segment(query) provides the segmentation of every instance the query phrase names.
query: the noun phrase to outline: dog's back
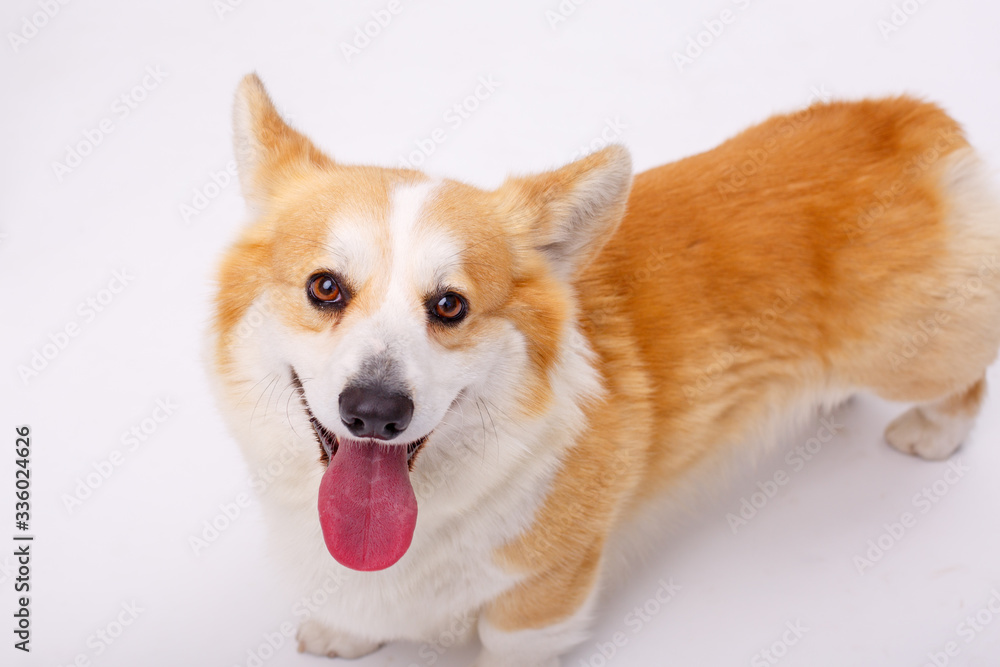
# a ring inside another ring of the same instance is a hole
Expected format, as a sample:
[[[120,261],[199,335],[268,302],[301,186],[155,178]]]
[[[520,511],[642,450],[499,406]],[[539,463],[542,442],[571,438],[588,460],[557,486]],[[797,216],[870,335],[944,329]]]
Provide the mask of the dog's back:
[[[1000,334],[1000,210],[987,175],[956,123],[936,106],[907,98],[817,105],[793,115],[772,118],[711,151],[637,175],[622,227],[578,285],[592,321],[591,335],[600,349],[608,307],[624,314],[650,383],[649,397],[653,418],[645,492],[653,492],[717,445],[744,440],[753,427],[799,403],[812,404],[867,389],[888,399],[924,403],[971,393],[966,412],[977,406],[984,368],[995,358]],[[932,458],[946,457],[960,442],[928,433],[889,434],[893,445]]]
[[[920,403],[890,426],[886,438],[899,450],[934,459],[950,456],[968,434],[984,393],[984,369],[996,357],[1000,336],[1000,210],[987,175],[956,123],[937,107],[907,98],[817,105],[793,115],[775,117],[707,152],[636,175],[621,228],[575,282],[583,307],[582,323],[609,395],[590,412],[591,429],[579,442],[532,531],[506,553],[522,566],[566,557],[567,550],[585,563],[588,545],[599,544],[622,522],[696,466],[728,453],[729,446],[769,439],[777,426],[866,389],[892,400]],[[584,531],[591,540],[561,541],[552,536]],[[589,520],[584,528],[566,507],[585,508]]]

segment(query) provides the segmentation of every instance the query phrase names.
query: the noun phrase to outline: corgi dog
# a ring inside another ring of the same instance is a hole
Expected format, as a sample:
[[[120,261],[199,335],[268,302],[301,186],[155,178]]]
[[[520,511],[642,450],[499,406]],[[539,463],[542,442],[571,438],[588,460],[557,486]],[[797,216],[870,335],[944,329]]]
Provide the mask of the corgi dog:
[[[235,154],[251,219],[223,260],[218,276],[211,366],[222,410],[247,459],[282,568],[314,603],[298,620],[299,651],[344,658],[364,656],[390,640],[433,641],[459,626],[482,642],[477,667],[555,667],[561,655],[585,640],[610,568],[641,516],[705,466],[712,466],[798,416],[862,390],[915,405],[887,427],[885,440],[899,451],[929,459],[947,458],[967,437],[985,395],[985,372],[1000,344],[1000,207],[990,175],[955,122],[937,106],[906,97],[821,104],[765,121],[707,152],[634,175],[628,150],[613,145],[551,172],[509,178],[493,191],[411,170],[340,164],[283,121],[256,74],[240,84],[235,103]]]

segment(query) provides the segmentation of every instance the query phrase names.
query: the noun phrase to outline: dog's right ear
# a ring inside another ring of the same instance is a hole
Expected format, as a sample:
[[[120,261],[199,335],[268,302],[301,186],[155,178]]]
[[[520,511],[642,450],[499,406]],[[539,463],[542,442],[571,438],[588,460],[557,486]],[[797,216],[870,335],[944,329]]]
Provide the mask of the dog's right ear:
[[[506,217],[507,222],[517,235],[543,253],[560,276],[569,279],[575,271],[589,262],[618,228],[624,214],[632,182],[631,154],[623,146],[612,145],[558,169],[533,176],[509,178],[498,191],[506,198],[506,205],[511,207]]]
[[[244,77],[238,88],[234,106],[234,149],[241,187],[248,204],[259,209],[264,207],[282,181],[294,176],[303,167],[330,167],[334,162],[313,145],[310,140],[289,126],[278,113],[258,76],[252,73]]]

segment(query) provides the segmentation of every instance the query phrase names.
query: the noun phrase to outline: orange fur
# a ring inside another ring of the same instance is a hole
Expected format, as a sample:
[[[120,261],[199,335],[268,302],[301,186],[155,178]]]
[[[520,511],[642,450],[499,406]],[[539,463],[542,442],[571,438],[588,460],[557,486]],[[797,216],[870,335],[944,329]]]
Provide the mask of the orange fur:
[[[814,386],[827,385],[871,389],[891,399],[923,401],[955,393],[962,398],[995,355],[998,330],[994,299],[990,336],[958,322],[901,373],[890,369],[889,359],[902,329],[930,316],[944,304],[943,288],[954,269],[946,248],[951,232],[944,220],[947,204],[940,177],[948,155],[967,145],[957,125],[936,107],[905,98],[817,106],[795,115],[775,117],[712,150],[636,176],[623,225],[595,261],[581,270],[575,282],[587,335],[596,352],[608,392],[563,468],[532,530],[499,554],[509,566],[533,572],[533,577],[490,609],[492,623],[507,630],[544,627],[570,616],[594,583],[592,555],[626,512],[634,512],[693,466],[748,435],[748,429]],[[732,171],[756,155],[756,171],[733,187]],[[891,203],[872,221],[865,215],[885,192],[893,193]],[[958,403],[979,405],[981,382]],[[612,463],[617,454],[630,463],[619,475]],[[537,577],[552,577],[553,586],[538,585]],[[589,576],[573,576],[565,570],[574,569]]]

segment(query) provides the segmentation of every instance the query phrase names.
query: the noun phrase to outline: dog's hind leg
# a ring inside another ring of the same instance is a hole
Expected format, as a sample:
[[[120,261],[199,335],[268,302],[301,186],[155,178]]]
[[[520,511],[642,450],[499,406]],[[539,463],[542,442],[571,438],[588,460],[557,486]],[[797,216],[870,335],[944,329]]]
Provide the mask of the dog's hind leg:
[[[944,226],[943,246],[921,282],[911,277],[912,285],[895,300],[897,317],[883,325],[878,337],[883,344],[855,370],[865,377],[861,384],[890,400],[917,402],[916,406],[893,421],[886,430],[885,439],[897,450],[927,459],[944,459],[951,455],[969,434],[986,394],[985,369],[996,359],[1000,337],[1000,203],[985,169],[969,149],[961,149],[943,161],[939,179],[943,218],[935,224]]]
[[[885,436],[890,445],[902,452],[915,455],[925,459],[936,460],[947,458],[959,447],[971,430],[984,398],[986,385],[985,378],[981,378],[969,388],[934,402],[916,406],[899,416],[886,429]]]

